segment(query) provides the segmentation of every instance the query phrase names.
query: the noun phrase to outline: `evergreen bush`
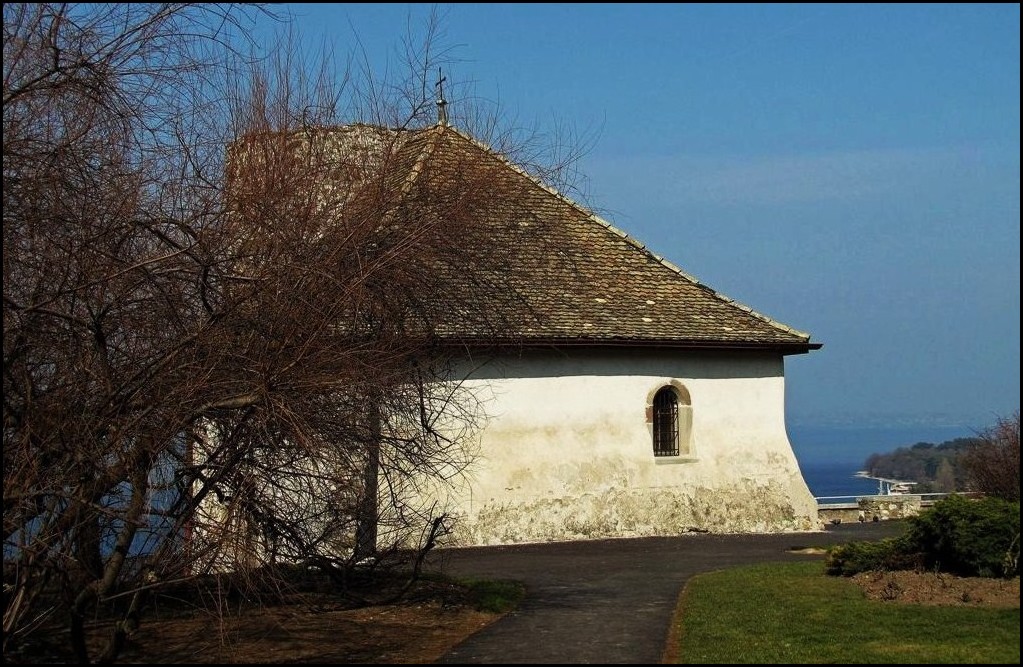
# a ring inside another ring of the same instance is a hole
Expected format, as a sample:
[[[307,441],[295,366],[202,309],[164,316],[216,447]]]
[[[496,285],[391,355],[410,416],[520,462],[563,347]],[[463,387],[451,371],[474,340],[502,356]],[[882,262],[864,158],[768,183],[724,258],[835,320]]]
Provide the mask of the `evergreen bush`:
[[[1020,504],[993,497],[971,500],[959,495],[951,495],[935,503],[932,508],[909,520],[909,530],[900,540],[906,552],[919,554],[924,566],[931,570],[953,573],[961,576],[1008,577],[1018,576],[1018,563],[1020,524]]]
[[[993,497],[971,500],[959,495],[951,495],[935,503],[931,508],[917,516],[907,519],[909,526],[905,535],[876,542],[855,542],[830,548],[825,563],[828,574],[850,576],[859,572],[916,569],[944,572],[961,576],[1012,577],[1019,575],[1018,563],[1020,543],[1020,504]]]

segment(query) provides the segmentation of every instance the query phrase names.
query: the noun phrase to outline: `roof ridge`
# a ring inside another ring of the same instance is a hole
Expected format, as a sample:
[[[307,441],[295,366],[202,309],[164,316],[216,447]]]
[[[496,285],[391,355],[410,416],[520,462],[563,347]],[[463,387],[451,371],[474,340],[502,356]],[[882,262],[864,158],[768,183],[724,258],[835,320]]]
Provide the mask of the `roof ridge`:
[[[436,124],[428,130],[439,128],[453,132],[457,136],[484,151],[496,157],[511,169],[528,179],[537,186],[583,214],[590,220],[602,226],[661,265],[710,294],[721,301],[786,333],[803,338],[809,343],[811,334],[798,330],[756,311],[751,307],[719,292],[685,271],[675,264],[650,250],[641,242],[616,226],[544,182],[518,165],[486,143],[449,125]],[[435,135],[439,137],[440,131]]]
[[[425,166],[426,162],[436,149],[441,134],[445,126],[439,123],[422,130],[427,134],[426,141],[403,184],[401,190],[402,197],[407,196],[423,171]]]

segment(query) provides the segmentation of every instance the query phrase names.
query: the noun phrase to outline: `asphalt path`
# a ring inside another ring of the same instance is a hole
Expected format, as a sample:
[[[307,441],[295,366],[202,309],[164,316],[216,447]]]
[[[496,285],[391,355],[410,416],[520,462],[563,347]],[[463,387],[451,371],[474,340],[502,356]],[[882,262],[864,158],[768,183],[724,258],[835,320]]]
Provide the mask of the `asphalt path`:
[[[458,577],[517,580],[525,584],[528,593],[518,608],[461,643],[438,662],[446,664],[651,664],[661,662],[678,597],[689,578],[697,574],[746,564],[822,557],[798,553],[802,548],[827,546],[851,541],[879,539],[897,534],[905,527],[900,521],[832,525],[824,532],[751,535],[690,534],[677,537],[621,539],[436,550],[432,552],[428,567]]]

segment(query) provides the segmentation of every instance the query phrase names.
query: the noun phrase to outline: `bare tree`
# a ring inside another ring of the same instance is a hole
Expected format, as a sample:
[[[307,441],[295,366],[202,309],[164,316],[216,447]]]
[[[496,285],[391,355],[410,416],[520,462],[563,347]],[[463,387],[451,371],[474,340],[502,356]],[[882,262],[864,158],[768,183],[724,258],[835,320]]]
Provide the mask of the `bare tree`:
[[[430,74],[436,63],[428,48],[410,51],[411,82],[366,88],[325,69],[311,76],[291,52],[259,63],[243,57],[247,23],[258,8],[211,5],[68,5],[4,4],[3,234],[4,250],[4,652],[13,657],[42,626],[66,621],[77,660],[114,660],[138,624],[150,594],[164,586],[221,568],[266,572],[282,562],[315,564],[342,583],[356,563],[435,544],[446,519],[421,502],[420,485],[452,478],[468,465],[479,407],[449,374],[453,348],[445,336],[455,320],[479,342],[501,330],[505,317],[533,317],[515,297],[515,235],[529,233],[528,225],[497,229],[479,224],[491,207],[514,206],[520,193],[494,184],[500,160],[468,161],[455,144],[464,139],[434,125]],[[102,643],[90,643],[90,620],[100,608],[116,611],[118,620]],[[439,156],[439,168],[424,167],[425,154]]]
[[[1020,498],[1020,416],[1018,410],[1010,416],[998,418],[994,425],[980,432],[975,443],[962,454],[960,461],[966,472],[968,483],[972,490],[1008,500],[1018,502]]]

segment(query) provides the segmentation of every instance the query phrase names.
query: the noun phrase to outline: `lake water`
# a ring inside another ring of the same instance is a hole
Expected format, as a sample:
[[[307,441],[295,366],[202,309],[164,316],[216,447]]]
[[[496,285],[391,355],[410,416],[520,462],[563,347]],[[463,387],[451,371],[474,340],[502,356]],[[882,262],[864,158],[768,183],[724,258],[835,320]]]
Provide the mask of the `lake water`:
[[[878,494],[878,481],[854,477],[855,473],[859,468],[845,464],[822,463],[800,464],[804,479],[815,497],[854,496],[871,495]]]
[[[970,427],[958,426],[882,426],[859,427],[837,426],[789,426],[788,435],[805,480],[813,496],[851,496],[876,494],[878,482],[854,477],[855,473],[863,468],[865,460],[873,453],[888,453],[900,447],[911,446],[919,442],[929,442],[935,444],[961,437],[971,437],[977,434]]]

